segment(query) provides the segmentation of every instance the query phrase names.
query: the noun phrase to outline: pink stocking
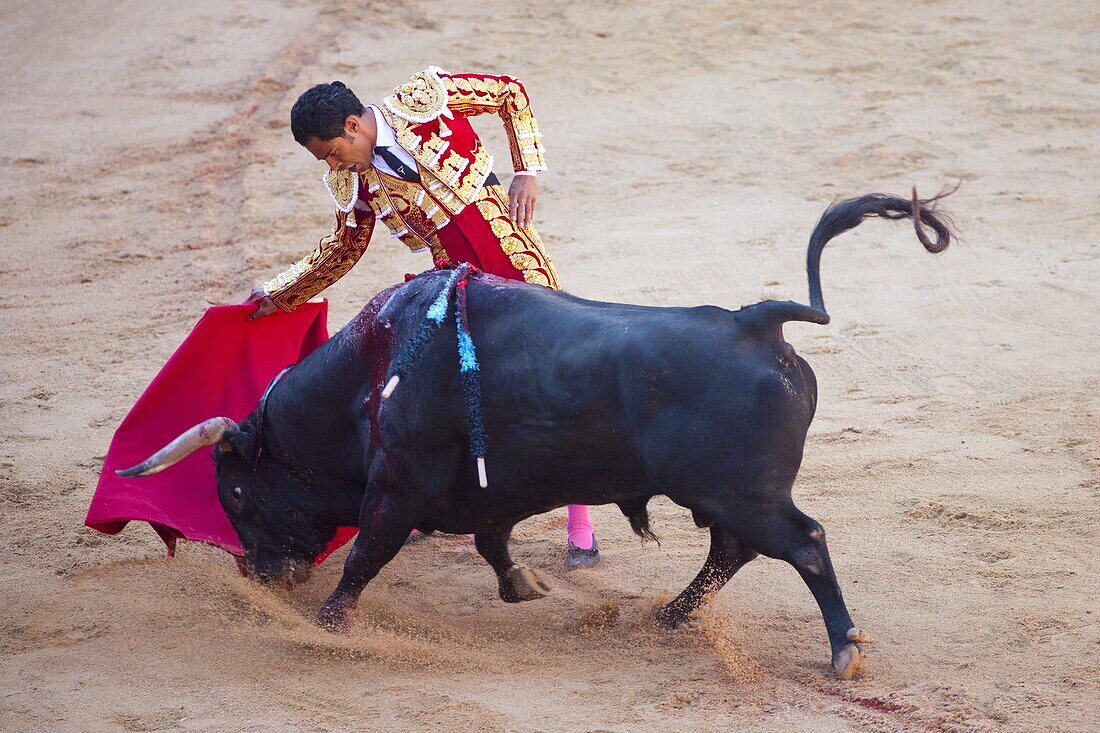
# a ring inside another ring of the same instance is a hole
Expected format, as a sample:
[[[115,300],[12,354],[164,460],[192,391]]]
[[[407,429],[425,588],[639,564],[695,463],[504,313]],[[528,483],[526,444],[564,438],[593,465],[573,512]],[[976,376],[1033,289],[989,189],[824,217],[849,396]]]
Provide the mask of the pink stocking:
[[[569,505],[567,525],[568,539],[577,548],[589,551],[593,546],[594,536],[591,522],[589,516],[589,507],[584,505]]]

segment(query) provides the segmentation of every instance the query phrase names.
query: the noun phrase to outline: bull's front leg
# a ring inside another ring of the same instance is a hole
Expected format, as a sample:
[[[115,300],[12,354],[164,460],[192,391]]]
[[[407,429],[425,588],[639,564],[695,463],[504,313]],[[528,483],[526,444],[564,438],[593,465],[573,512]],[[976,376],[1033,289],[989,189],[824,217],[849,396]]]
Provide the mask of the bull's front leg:
[[[541,571],[516,564],[510,556],[508,548],[511,526],[503,530],[475,534],[475,545],[479,553],[492,567],[498,578],[500,598],[506,602],[513,603],[545,597],[553,588],[549,577]]]
[[[366,496],[360,517],[360,531],[346,560],[343,575],[335,590],[323,605],[318,614],[318,621],[321,626],[332,631],[346,630],[349,625],[348,615],[355,607],[362,590],[397,553],[401,549],[414,526],[415,519],[406,502],[389,494]]]

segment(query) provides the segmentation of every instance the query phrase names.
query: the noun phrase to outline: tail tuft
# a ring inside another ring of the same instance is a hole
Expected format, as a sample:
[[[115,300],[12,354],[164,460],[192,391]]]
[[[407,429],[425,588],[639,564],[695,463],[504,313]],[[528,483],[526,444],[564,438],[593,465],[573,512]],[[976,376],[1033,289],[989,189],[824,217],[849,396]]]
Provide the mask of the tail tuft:
[[[876,193],[837,202],[827,208],[811,234],[807,255],[807,267],[811,307],[825,312],[820,282],[820,259],[822,251],[828,242],[840,234],[856,227],[865,219],[872,216],[894,220],[909,218],[913,219],[916,236],[927,251],[937,254],[947,249],[952,237],[949,215],[939,209],[939,201],[957,190],[957,185],[928,199],[920,200],[914,187],[911,201],[895,196]],[[936,232],[937,238],[934,242],[928,238],[923,229],[922,224],[929,226]]]
[[[640,497],[617,504],[621,511],[628,519],[632,529],[644,542],[652,540],[660,545],[659,539],[651,530],[649,524],[649,517],[647,509],[647,504],[650,497]]]

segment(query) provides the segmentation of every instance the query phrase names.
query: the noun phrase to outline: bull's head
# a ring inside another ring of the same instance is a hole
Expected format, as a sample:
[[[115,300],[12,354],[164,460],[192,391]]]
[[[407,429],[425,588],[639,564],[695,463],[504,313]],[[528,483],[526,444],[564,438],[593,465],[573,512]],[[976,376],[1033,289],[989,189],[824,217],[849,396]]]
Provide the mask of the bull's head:
[[[116,473],[125,477],[140,477],[158,473],[205,446],[214,445],[215,474],[220,502],[240,538],[249,571],[264,582],[288,583],[305,580],[315,559],[328,545],[336,531],[336,524],[324,516],[324,507],[317,504],[317,492],[304,477],[264,453],[252,416],[240,425],[225,417],[211,418],[185,432],[141,464]]]

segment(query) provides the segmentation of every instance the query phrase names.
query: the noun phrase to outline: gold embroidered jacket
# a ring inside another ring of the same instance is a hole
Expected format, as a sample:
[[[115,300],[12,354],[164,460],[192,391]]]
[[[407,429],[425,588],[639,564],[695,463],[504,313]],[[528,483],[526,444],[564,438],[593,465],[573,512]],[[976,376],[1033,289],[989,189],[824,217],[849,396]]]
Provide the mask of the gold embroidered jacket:
[[[381,114],[395,131],[397,141],[418,163],[419,181],[411,182],[381,173],[372,167],[358,174],[351,171],[329,171],[323,181],[337,208],[333,231],[308,255],[262,286],[266,294],[285,312],[315,296],[346,273],[364,253],[376,221],[380,219],[396,237],[416,252],[427,247],[439,254],[438,230],[469,204],[479,203],[494,160],[471,127],[467,117],[493,112],[503,119],[515,171],[546,170],[541,134],[522,83],[512,77],[475,74],[450,74],[434,66],[418,73],[383,99]],[[508,253],[514,263],[545,258],[535,230],[514,228],[516,240]],[[551,279],[552,267],[547,259],[540,275],[518,267],[528,280]]]

